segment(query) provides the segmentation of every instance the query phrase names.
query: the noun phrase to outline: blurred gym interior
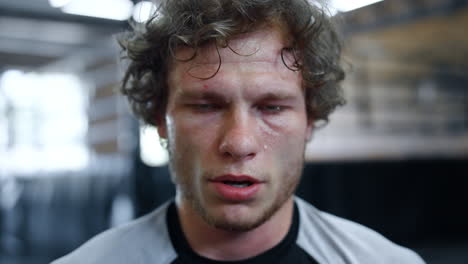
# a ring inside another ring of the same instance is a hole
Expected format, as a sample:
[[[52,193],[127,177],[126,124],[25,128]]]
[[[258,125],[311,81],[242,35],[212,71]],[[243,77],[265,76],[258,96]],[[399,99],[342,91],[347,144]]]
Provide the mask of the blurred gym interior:
[[[0,0],[0,264],[42,264],[68,253],[99,232],[121,224],[149,212],[174,194],[167,166],[167,154],[161,146],[154,128],[142,126],[130,115],[127,104],[117,91],[124,69],[114,35],[144,22],[155,8],[150,2],[134,0]],[[468,264],[468,0],[384,0],[353,7],[339,5],[345,1],[332,1],[329,11],[339,25],[345,45],[344,65],[347,71],[347,78],[343,84],[347,104],[331,116],[330,123],[316,131],[306,151],[306,167],[297,194],[323,210],[355,221],[375,229],[394,241],[415,250],[430,264]]]

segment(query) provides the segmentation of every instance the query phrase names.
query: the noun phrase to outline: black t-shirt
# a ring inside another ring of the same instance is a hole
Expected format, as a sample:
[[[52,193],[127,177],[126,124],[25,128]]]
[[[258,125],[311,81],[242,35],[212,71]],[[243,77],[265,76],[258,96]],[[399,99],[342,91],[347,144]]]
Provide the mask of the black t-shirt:
[[[182,231],[176,208],[174,202],[168,207],[167,218],[168,230],[171,241],[177,254],[177,258],[171,263],[176,264],[233,264],[260,264],[283,263],[306,264],[318,264],[315,260],[296,244],[296,241],[299,229],[299,214],[297,206],[295,204],[292,224],[285,238],[277,245],[264,253],[248,259],[240,261],[217,261],[209,259],[199,255],[191,249]]]

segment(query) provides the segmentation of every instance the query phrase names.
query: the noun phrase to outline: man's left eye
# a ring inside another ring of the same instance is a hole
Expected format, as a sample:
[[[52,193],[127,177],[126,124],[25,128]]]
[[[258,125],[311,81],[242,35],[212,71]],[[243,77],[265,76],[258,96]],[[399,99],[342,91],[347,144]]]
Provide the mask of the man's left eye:
[[[271,113],[278,113],[284,110],[284,108],[283,106],[275,105],[262,105],[258,107],[259,110],[264,112]]]

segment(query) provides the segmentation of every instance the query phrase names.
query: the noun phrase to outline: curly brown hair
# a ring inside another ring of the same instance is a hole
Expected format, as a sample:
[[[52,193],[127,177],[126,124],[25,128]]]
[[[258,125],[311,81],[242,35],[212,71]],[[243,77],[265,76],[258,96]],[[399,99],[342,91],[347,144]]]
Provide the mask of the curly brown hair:
[[[284,65],[290,69],[301,71],[302,75],[308,116],[313,119],[315,124],[319,121],[328,121],[329,114],[337,107],[344,104],[340,83],[346,75],[340,64],[341,50],[341,43],[334,25],[330,18],[323,9],[310,2],[314,0],[161,0],[153,17],[143,25],[134,25],[133,31],[124,33],[117,38],[122,48],[123,57],[128,60],[129,64],[123,79],[121,90],[127,97],[134,114],[145,123],[156,126],[161,121],[166,110],[168,91],[167,81],[169,64],[175,59],[174,51],[180,46],[193,47],[194,54],[187,62],[197,55],[197,49],[208,42],[213,41],[219,46],[228,47],[229,40],[237,35],[253,31],[264,25],[275,24],[285,28],[291,39],[290,46],[284,47],[283,51],[292,52],[296,61],[293,65]]]

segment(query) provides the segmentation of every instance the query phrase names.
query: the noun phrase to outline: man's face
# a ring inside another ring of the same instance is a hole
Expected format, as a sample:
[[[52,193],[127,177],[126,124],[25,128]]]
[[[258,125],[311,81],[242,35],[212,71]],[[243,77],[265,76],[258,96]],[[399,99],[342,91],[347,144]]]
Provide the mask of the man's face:
[[[169,77],[169,95],[165,121],[158,129],[160,134],[168,139],[172,175],[177,187],[177,195],[181,202],[182,210],[189,207],[197,213],[208,223],[222,229],[229,230],[247,231],[262,224],[290,199],[300,178],[304,159],[304,150],[307,139],[311,132],[311,122],[308,122],[303,91],[301,87],[301,74],[288,69],[281,58],[281,49],[285,46],[284,37],[277,30],[269,29],[247,34],[230,41],[230,48],[218,48],[213,45],[202,48],[195,60],[188,62],[175,61],[171,67]],[[193,51],[187,49],[179,49],[176,58],[189,58]],[[206,79],[216,73],[220,57],[222,63],[218,73],[214,77]],[[285,53],[284,59],[291,66],[291,56]]]

